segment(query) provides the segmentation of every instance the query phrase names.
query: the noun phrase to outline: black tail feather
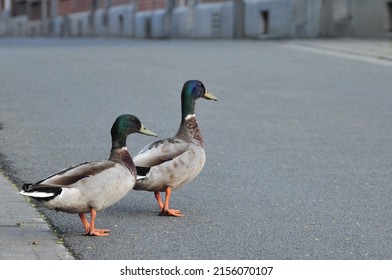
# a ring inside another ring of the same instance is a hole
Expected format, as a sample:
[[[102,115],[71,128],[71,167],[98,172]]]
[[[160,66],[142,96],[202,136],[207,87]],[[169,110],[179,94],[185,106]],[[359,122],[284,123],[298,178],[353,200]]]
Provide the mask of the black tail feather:
[[[139,176],[146,176],[146,175],[150,170],[152,168],[148,167],[144,167],[136,166],[137,174]]]
[[[47,185],[43,184],[35,184],[27,183],[22,186],[23,191],[28,192],[39,192],[50,193],[54,195],[50,198],[52,198],[62,193],[62,187],[58,186]],[[47,200],[47,198],[44,199],[40,198],[40,200]]]
[[[31,183],[27,183],[23,185],[22,188],[24,191],[28,192],[30,188],[32,185]]]

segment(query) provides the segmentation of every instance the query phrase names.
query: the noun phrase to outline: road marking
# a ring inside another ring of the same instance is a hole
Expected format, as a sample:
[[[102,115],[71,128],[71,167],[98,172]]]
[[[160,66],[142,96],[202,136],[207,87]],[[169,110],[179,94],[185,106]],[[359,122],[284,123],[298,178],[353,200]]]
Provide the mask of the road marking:
[[[379,58],[373,55],[369,55],[362,53],[341,49],[330,47],[326,47],[318,45],[311,45],[304,43],[293,42],[289,42],[289,43],[283,46],[293,49],[307,51],[324,54],[328,55],[332,55],[337,57],[341,57],[353,60],[366,62],[369,63],[392,67],[392,61],[390,58],[386,58],[381,56]]]

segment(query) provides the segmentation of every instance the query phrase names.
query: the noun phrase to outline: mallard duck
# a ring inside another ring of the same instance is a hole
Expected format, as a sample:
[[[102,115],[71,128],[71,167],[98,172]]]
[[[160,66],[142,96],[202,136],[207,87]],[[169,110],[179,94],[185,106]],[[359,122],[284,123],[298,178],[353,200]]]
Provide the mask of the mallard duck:
[[[194,179],[201,171],[205,163],[204,141],[196,120],[195,111],[195,103],[198,98],[217,101],[217,98],[207,92],[203,83],[197,80],[190,80],[184,84],[181,95],[181,106],[182,110],[181,121],[177,134],[173,137],[154,142],[148,145],[144,148],[133,158],[136,166],[138,175],[134,190],[142,190],[154,192],[158,205],[161,210],[160,215],[175,216],[181,217],[184,216],[179,210],[169,208],[170,197],[173,190],[180,188]],[[165,202],[163,203],[159,192],[166,192]]]
[[[126,140],[128,135],[134,133],[140,133],[152,136],[157,135],[144,127],[138,118],[132,115],[125,114],[118,117],[115,121],[111,130],[112,144],[109,160],[85,162],[62,170],[36,183],[23,185],[20,194],[31,197],[42,202],[47,208],[59,211],[71,213],[78,213],[85,229],[84,235],[105,236],[109,234],[110,230],[106,229],[96,229],[95,226],[96,215],[98,211],[111,206],[125,196],[134,186],[136,179],[136,168],[128,151],[126,145]],[[91,222],[89,223],[85,216],[86,211],[91,213]]]

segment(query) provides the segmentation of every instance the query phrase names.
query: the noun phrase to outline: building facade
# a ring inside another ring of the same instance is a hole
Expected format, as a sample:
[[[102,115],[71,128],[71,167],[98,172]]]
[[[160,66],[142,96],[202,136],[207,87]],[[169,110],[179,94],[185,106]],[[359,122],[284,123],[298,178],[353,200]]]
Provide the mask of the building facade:
[[[87,36],[110,36],[144,38],[258,38],[306,38],[329,37],[364,37],[383,38],[392,36],[392,0],[0,0],[0,35],[27,36],[51,36],[64,37]]]

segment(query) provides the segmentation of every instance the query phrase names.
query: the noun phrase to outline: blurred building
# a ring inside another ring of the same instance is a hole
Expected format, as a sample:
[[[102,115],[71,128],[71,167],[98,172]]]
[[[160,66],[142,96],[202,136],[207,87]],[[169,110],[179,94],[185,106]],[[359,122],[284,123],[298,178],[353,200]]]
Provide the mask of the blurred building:
[[[0,0],[0,36],[3,35],[7,35],[9,32],[8,28],[9,26],[10,12],[11,4],[10,0]]]
[[[392,0],[0,0],[0,35],[47,36],[117,36],[143,38],[249,38],[305,38],[328,37],[364,37],[383,38],[392,36]]]

